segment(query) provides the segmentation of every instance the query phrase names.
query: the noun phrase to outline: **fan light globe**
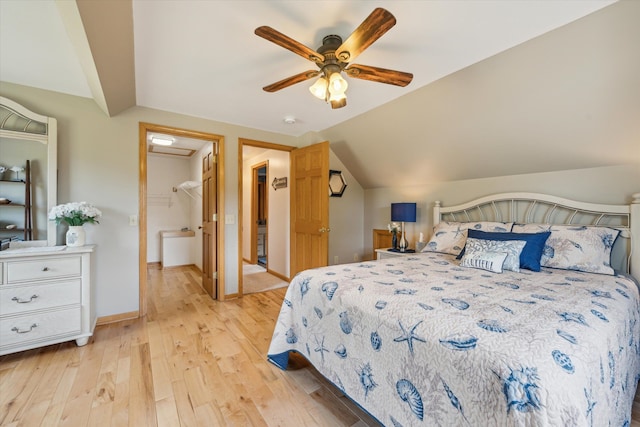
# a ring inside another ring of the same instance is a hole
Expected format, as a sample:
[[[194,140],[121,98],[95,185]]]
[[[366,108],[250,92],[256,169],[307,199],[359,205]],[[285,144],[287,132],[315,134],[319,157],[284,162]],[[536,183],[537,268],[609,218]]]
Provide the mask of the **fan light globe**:
[[[329,99],[329,101],[340,101],[344,99],[346,99],[346,94],[342,93],[331,93]]]
[[[330,77],[329,87],[329,91],[332,95],[336,95],[343,94],[346,92],[348,85],[347,81],[343,78],[340,73],[333,73]]]
[[[325,77],[320,77],[309,89],[312,94],[316,97],[320,99],[325,100],[326,99],[326,95],[328,83]]]

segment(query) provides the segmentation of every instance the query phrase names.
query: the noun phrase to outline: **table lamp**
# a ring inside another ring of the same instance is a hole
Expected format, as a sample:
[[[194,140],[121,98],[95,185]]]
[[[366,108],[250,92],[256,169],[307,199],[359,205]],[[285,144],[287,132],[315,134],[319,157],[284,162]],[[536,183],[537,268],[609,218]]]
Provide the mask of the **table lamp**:
[[[391,222],[401,222],[401,238],[399,244],[399,248],[400,252],[405,252],[408,248],[408,243],[405,237],[405,222],[416,222],[416,203],[391,203]]]

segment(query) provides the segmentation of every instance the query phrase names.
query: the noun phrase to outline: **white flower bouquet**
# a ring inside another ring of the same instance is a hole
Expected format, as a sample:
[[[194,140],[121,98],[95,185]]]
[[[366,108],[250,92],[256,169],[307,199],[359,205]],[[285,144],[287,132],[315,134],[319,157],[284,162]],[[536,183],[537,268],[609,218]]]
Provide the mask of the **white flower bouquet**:
[[[395,222],[391,222],[393,223],[388,224],[388,229],[390,233],[395,234],[400,233],[401,230],[399,224]]]
[[[48,216],[49,220],[56,221],[57,224],[64,222],[71,226],[81,226],[87,223],[99,223],[98,219],[103,215],[100,210],[86,202],[71,202],[65,204],[59,205],[52,208]]]

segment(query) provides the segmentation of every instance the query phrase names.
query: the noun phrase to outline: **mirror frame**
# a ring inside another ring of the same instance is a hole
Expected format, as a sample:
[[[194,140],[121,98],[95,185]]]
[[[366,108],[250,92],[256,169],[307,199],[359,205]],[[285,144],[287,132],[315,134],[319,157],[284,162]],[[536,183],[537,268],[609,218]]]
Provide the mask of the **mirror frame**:
[[[46,246],[55,246],[57,242],[57,227],[55,221],[48,221],[48,214],[53,207],[57,205],[57,119],[41,115],[34,112],[21,105],[16,102],[4,97],[0,96],[0,107],[4,109],[8,109],[29,120],[44,124],[46,128],[46,133],[33,132],[32,128],[27,126],[23,129],[9,129],[5,128],[6,120],[0,124],[0,138],[8,138],[32,142],[38,142],[47,146],[47,172],[46,176],[47,182],[47,205],[46,209],[47,225],[47,231]],[[31,241],[32,242],[41,242],[46,241],[43,239]],[[31,121],[27,124],[31,125]]]
[[[329,170],[329,193],[330,197],[342,197],[343,194],[347,186],[345,179],[341,171],[335,170]]]

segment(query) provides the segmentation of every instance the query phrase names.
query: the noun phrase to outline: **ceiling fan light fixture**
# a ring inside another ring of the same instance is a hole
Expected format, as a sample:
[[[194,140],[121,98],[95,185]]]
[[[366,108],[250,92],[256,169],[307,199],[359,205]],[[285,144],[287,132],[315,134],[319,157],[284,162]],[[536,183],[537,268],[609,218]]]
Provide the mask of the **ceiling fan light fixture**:
[[[335,94],[337,95],[342,94],[346,92],[348,86],[348,82],[343,78],[339,72],[335,72],[330,75],[329,80],[329,85],[328,89],[332,96]]]
[[[320,77],[309,89],[312,94],[319,99],[324,100],[326,99],[327,90],[328,86],[328,80],[324,77]]]
[[[312,70],[297,74],[262,88],[268,92],[274,92],[317,76],[321,76],[309,89],[314,96],[331,104],[333,108],[340,108],[346,105],[346,92],[348,84],[342,75],[343,70],[349,77],[354,78],[404,87],[412,81],[413,75],[409,73],[388,69],[350,63],[396,24],[396,19],[390,12],[382,8],[378,7],[343,41],[340,36],[333,34],[325,36],[322,41],[322,45],[316,51],[272,28],[267,26],[256,27],[255,34],[300,56],[315,63],[320,71]]]

